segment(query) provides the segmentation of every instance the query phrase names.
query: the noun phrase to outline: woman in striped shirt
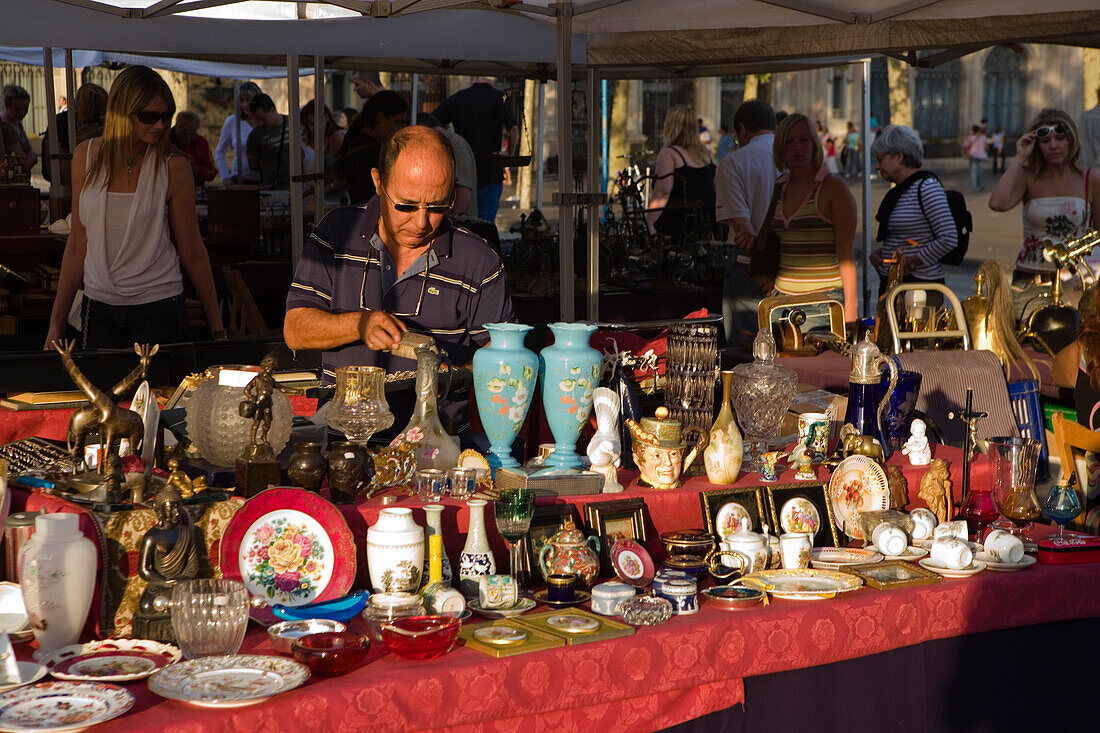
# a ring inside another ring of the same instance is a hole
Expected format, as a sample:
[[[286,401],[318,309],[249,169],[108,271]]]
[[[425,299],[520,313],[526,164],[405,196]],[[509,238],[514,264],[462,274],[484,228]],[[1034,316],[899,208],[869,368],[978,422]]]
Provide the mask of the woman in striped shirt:
[[[780,241],[780,263],[774,286],[778,294],[797,295],[812,293],[843,302],[846,322],[853,323],[858,319],[858,301],[853,246],[857,215],[855,201],[843,179],[830,173],[824,165],[824,150],[806,115],[795,113],[784,118],[776,132],[773,152],[775,164],[780,171],[781,196],[775,208],[772,226]]]
[[[957,232],[943,187],[934,174],[919,170],[923,162],[923,145],[917,133],[907,126],[890,125],[883,129],[871,147],[871,154],[876,162],[876,169],[883,179],[895,185],[885,196],[876,216],[879,226],[877,238],[883,246],[872,252],[869,259],[880,275],[879,296],[884,295],[889,267],[885,260],[893,259],[898,248],[904,248],[905,257],[903,282],[927,282],[944,283],[944,274],[939,261],[957,246]],[[908,246],[909,239],[917,242],[917,247]]]

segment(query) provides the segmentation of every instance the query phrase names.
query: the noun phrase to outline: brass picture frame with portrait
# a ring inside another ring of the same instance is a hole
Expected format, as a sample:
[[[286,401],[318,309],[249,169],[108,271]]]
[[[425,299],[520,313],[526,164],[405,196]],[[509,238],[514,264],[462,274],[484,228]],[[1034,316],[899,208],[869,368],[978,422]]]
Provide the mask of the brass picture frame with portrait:
[[[802,498],[810,502],[815,508],[822,524],[827,525],[827,529],[822,525],[815,534],[813,540],[813,547],[841,546],[836,524],[827,490],[828,482],[800,482],[766,487],[767,501],[772,530],[777,536],[788,531],[782,527],[781,514],[785,505],[793,499]]]
[[[590,535],[596,535],[600,542],[600,577],[613,575],[614,571],[611,562],[611,548],[615,542],[624,539],[634,540],[645,547],[647,536],[645,518],[645,505],[643,497],[584,503],[585,521]]]
[[[703,521],[706,529],[718,542],[722,541],[719,531],[719,515],[727,504],[735,502],[745,509],[751,522],[750,531],[759,532],[766,517],[761,488],[757,486],[742,487],[700,491],[699,496]]]
[[[941,576],[917,565],[898,560],[887,560],[882,562],[848,566],[844,567],[843,571],[861,577],[866,585],[879,590],[890,590],[900,588],[938,583],[942,581]]]
[[[520,541],[519,554],[523,561],[523,571],[529,585],[541,585],[546,583],[539,564],[539,555],[544,545],[561,529],[571,522],[576,529],[583,529],[584,525],[577,507],[570,503],[534,506],[531,524],[527,534]]]

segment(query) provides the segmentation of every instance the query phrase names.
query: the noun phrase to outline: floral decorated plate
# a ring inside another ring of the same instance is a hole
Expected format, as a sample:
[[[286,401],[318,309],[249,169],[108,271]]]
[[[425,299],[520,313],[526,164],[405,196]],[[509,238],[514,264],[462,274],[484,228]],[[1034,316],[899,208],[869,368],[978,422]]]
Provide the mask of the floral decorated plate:
[[[964,578],[972,576],[987,568],[986,563],[979,560],[973,560],[967,568],[957,569],[948,568],[939,562],[929,557],[922,558],[918,561],[919,565],[946,578]]]
[[[715,519],[715,530],[722,541],[728,541],[732,535],[742,532],[748,532],[753,530],[751,516],[742,504],[735,502],[728,502],[719,509]]]
[[[34,662],[26,661],[18,661],[17,664],[20,676],[20,681],[18,682],[0,685],[0,692],[6,692],[32,683],[37,681],[46,675],[47,669],[45,665]]]
[[[996,561],[984,551],[975,554],[975,559],[984,563],[988,570],[999,572],[1012,572],[1026,569],[1032,567],[1037,562],[1036,557],[1024,554],[1020,562],[1016,563]]]
[[[40,733],[57,733],[80,730],[112,719],[123,714],[133,705],[134,699],[131,693],[119,686],[101,683],[57,681],[40,683],[8,692],[0,695],[0,731],[36,731]]]
[[[69,680],[111,682],[128,682],[145,678],[162,668],[181,659],[181,651],[176,647],[148,640],[136,640],[122,639],[97,641],[63,647],[43,659],[43,664],[54,678]]]
[[[645,547],[633,540],[620,540],[614,544],[611,550],[611,563],[616,574],[624,583],[637,587],[643,587],[652,583],[656,570],[652,559]]]
[[[272,605],[297,606],[340,598],[350,590],[356,574],[356,551],[353,537],[341,512],[324,498],[299,488],[273,488],[262,492],[248,500],[229,522],[221,543],[220,561],[223,577],[243,581],[250,594],[262,598]]]
[[[867,456],[859,455],[852,455],[840,462],[831,477],[828,490],[834,516],[840,527],[849,537],[859,540],[864,539],[857,521],[860,512],[888,509],[890,494],[885,472],[879,464]]]
[[[836,570],[845,565],[852,565],[874,563],[883,560],[883,555],[875,550],[862,548],[819,547],[810,550],[810,563],[813,568]]]
[[[584,634],[593,633],[601,627],[601,622],[593,618],[572,614],[561,614],[546,618],[546,625],[550,628],[569,634]]]
[[[812,569],[786,569],[757,571],[741,579],[741,584],[759,587],[774,597],[801,600],[833,598],[837,594],[855,590],[862,586],[863,582],[859,577],[838,570]]]
[[[808,533],[815,536],[821,527],[821,521],[820,514],[817,508],[810,500],[803,497],[795,497],[785,503],[780,513],[780,524],[785,533]]]
[[[478,600],[470,601],[467,607],[472,611],[486,618],[494,619],[515,617],[534,609],[537,605],[536,601],[530,598],[520,598],[514,607],[499,609],[483,609]]]
[[[270,697],[297,687],[304,683],[310,676],[309,668],[294,660],[279,656],[231,655],[195,659],[168,666],[149,678],[147,687],[161,697],[178,700],[202,707],[240,707],[257,703]]]

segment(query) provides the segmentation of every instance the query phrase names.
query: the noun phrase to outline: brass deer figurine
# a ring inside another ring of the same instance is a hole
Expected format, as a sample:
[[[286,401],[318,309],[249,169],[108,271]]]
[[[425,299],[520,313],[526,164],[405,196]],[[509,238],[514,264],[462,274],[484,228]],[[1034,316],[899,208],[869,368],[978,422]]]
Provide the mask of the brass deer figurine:
[[[117,401],[129,393],[145,378],[150,361],[159,349],[159,345],[134,345],[135,352],[139,357],[139,363],[112,388],[109,394],[102,392],[85,377],[71,356],[75,345],[74,341],[55,341],[54,346],[61,356],[63,366],[74,383],[92,404],[76,410],[71,417],[67,433],[68,448],[75,470],[83,461],[85,444],[88,435],[98,431],[104,448],[103,458],[110,454],[117,454],[122,437],[129,439],[131,450],[137,452],[144,434],[144,428],[141,417],[131,410],[117,407]],[[99,473],[104,474],[106,460],[100,460]]]

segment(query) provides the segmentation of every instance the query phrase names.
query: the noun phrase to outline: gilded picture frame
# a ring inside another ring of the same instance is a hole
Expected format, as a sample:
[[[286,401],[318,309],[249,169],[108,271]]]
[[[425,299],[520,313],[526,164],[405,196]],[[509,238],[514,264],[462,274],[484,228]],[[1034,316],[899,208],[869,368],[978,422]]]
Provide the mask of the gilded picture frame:
[[[822,523],[828,525],[827,529],[823,526],[816,532],[812,542],[815,547],[833,546],[840,547],[841,543],[827,490],[828,482],[799,482],[765,487],[769,517],[769,522],[772,532],[778,536],[787,531],[782,527],[780,513],[788,501],[797,498],[804,498],[814,505]]]
[[[767,520],[761,486],[747,486],[745,487],[729,488],[701,491],[699,495],[702,517],[706,531],[715,537],[716,542],[721,541],[718,531],[717,520],[718,514],[727,503],[734,502],[740,504],[747,512],[752,523],[751,531],[758,532],[762,531],[762,524]]]
[[[865,585],[880,590],[890,590],[900,588],[938,583],[942,581],[941,576],[917,565],[898,560],[887,560],[882,562],[849,566],[844,566],[843,571],[853,574],[863,579]]]
[[[611,545],[620,539],[632,539],[645,546],[647,542],[645,515],[646,506],[643,497],[585,503],[584,508],[585,520],[589,535],[596,535],[600,541],[600,576],[614,575],[614,571],[611,564]]]

